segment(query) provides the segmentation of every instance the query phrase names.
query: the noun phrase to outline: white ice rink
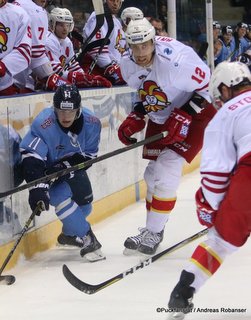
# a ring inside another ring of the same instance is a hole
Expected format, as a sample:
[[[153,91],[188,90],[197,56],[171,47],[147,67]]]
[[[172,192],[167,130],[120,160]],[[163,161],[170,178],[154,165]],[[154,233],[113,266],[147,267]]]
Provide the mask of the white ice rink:
[[[112,217],[94,226],[93,229],[103,247],[103,251],[108,259],[95,263],[84,263],[79,254],[79,249],[69,249],[56,247],[49,251],[37,254],[31,261],[20,261],[17,267],[2,274],[12,274],[16,276],[16,283],[10,286],[0,286],[0,320],[117,320],[163,320],[167,318],[168,312],[157,312],[157,308],[166,308],[170,293],[177,281],[183,267],[199,240],[163,258],[93,295],[87,295],[77,290],[67,282],[62,273],[62,264],[67,264],[71,271],[83,281],[94,284],[101,282],[126,270],[135,265],[139,262],[139,257],[127,257],[122,255],[124,241],[127,236],[137,233],[137,227],[144,226],[145,214],[143,201],[129,207]],[[220,320],[244,320],[251,319],[251,240],[246,245],[226,260],[218,271],[195,296],[194,300],[195,308],[215,309],[214,311],[194,312],[188,315],[185,319]],[[199,184],[199,173],[195,172],[184,177],[178,193],[178,199],[176,207],[166,227],[164,240],[158,250],[161,251],[203,229],[197,221],[195,212],[194,193]],[[223,312],[221,308],[230,308],[247,309],[243,312]]]

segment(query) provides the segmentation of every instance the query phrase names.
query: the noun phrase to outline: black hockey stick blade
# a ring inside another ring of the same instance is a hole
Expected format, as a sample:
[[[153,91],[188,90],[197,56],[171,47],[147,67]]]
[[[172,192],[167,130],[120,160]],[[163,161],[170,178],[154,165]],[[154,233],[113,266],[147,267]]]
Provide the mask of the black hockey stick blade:
[[[164,130],[163,132],[134,143],[125,147],[109,152],[100,156],[87,161],[62,170],[45,176],[14,188],[4,192],[0,193],[0,198],[2,198],[16,193],[30,188],[38,184],[56,179],[75,171],[84,169],[96,163],[120,154],[136,148],[143,145],[157,141],[167,136],[168,132]]]
[[[2,275],[2,273],[6,266],[10,260],[17,247],[24,235],[27,231],[31,223],[35,216],[36,215],[40,214],[41,212],[45,210],[43,201],[39,201],[35,209],[32,213],[27,221],[26,221],[25,225],[21,231],[19,236],[16,240],[14,245],[9,253],[5,259],[1,267],[0,268],[0,284],[4,284],[9,285],[13,284],[15,281],[15,277],[11,275]]]
[[[11,275],[1,275],[0,278],[0,285],[12,285],[15,281],[15,279],[16,281],[15,276]]]
[[[200,231],[193,235],[170,247],[141,262],[125,271],[116,275],[105,281],[95,285],[84,282],[75,276],[64,263],[62,270],[65,277],[72,286],[84,293],[89,294],[94,294],[101,290],[102,290],[111,285],[123,279],[129,275],[134,273],[139,270],[153,263],[165,255],[169,254],[181,248],[195,240],[196,240],[208,233],[208,228]]]

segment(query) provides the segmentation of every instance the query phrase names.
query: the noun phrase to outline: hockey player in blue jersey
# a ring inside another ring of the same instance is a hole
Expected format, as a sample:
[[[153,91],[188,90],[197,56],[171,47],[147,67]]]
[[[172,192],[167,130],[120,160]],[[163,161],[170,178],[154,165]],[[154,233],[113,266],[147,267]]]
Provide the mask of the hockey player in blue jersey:
[[[21,145],[21,150],[23,162],[25,180],[28,182],[42,177],[47,173],[52,173],[96,157],[100,140],[101,126],[100,120],[89,110],[81,107],[81,97],[77,88],[75,85],[62,85],[56,91],[53,98],[53,106],[42,110],[34,120],[29,131],[23,139]],[[90,224],[86,221],[86,217],[91,213],[93,200],[92,189],[88,176],[84,169],[73,172],[58,179],[52,183],[41,183],[30,189],[29,194],[29,203],[32,210],[35,209],[39,201],[43,201],[45,209],[49,210],[49,204],[55,207],[56,214],[63,224],[62,232],[58,237],[58,242],[63,245],[71,245],[80,247],[80,255],[90,261],[97,261],[105,258],[100,250],[101,246],[91,229]]]

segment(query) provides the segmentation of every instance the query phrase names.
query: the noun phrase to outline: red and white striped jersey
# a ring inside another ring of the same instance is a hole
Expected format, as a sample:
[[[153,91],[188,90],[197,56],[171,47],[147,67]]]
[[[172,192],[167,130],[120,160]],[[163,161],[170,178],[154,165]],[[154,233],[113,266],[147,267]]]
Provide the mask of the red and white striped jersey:
[[[59,74],[62,78],[67,79],[69,71],[76,71],[83,72],[83,70],[80,66],[78,62],[76,61],[75,56],[73,45],[70,39],[67,37],[64,39],[59,39],[53,32],[48,32],[46,42],[46,49],[47,55],[51,63],[53,70],[53,72]]]
[[[46,57],[45,46],[46,39],[46,35],[48,31],[48,17],[45,9],[44,9],[31,0],[17,0],[13,3],[20,6],[25,10],[29,16],[31,20],[32,40],[32,53],[31,58],[32,56],[30,68],[33,69],[38,67],[48,62],[48,58]]]
[[[217,210],[226,193],[230,181],[230,177],[239,161],[248,154],[251,154],[251,91],[246,91],[224,104],[222,108],[218,111],[205,130],[204,141],[202,152],[202,157],[200,169],[202,178],[201,183],[204,195],[211,206],[213,208]]]
[[[110,42],[108,45],[105,45],[98,57],[97,64],[99,67],[104,68],[110,64],[114,61],[119,64],[122,56],[126,49],[126,44],[125,35],[121,23],[117,17],[113,15],[113,20],[114,26],[109,38]],[[94,11],[90,16],[83,29],[83,37],[86,39],[91,33],[94,29],[96,24],[96,16]],[[105,20],[103,25],[90,42],[99,40],[104,39],[107,33],[108,29],[108,25],[106,19]],[[92,57],[94,59],[99,51],[99,47],[96,47],[88,52]]]
[[[31,25],[31,21],[29,17],[25,11],[21,8],[17,6],[7,2],[4,6],[0,7],[0,59],[5,65],[8,71],[5,76],[1,78],[0,85],[0,90],[7,88],[13,84],[13,76],[19,73],[28,68],[30,64],[31,60],[31,50],[32,40]]]

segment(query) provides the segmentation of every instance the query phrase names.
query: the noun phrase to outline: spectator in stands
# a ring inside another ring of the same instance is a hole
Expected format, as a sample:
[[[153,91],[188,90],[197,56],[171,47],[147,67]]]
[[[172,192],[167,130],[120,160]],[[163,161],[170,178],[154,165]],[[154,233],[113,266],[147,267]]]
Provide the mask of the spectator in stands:
[[[47,0],[17,0],[13,3],[22,7],[26,11],[29,16],[31,20],[32,45],[31,56],[31,62],[28,68],[15,76],[15,84],[19,87],[22,93],[31,92],[35,90],[35,83],[36,79],[46,82],[47,78],[53,73],[52,67],[45,50],[46,35],[48,31],[48,19],[46,10],[43,8],[46,6]]]
[[[231,61],[233,61],[237,60],[239,56],[243,53],[244,53],[246,45],[246,42],[244,38],[246,35],[247,30],[248,26],[246,23],[240,22],[236,25],[236,28],[233,34],[233,39],[235,46],[234,53],[232,56]]]
[[[73,45],[68,35],[73,29],[74,25],[73,18],[70,11],[65,8],[54,8],[49,15],[49,27],[50,31],[47,35],[46,46],[46,51],[52,66],[54,74],[57,77],[55,82],[52,76],[49,80],[52,84],[46,85],[54,90],[58,85],[57,76],[61,76],[60,83],[75,83],[79,88],[92,87],[111,87],[110,81],[101,76],[95,76],[85,73],[78,63],[74,52]]]
[[[87,70],[94,69],[91,71],[95,74],[103,74],[114,85],[120,85],[125,83],[122,77],[120,69],[120,60],[122,55],[126,49],[126,44],[124,32],[120,21],[117,17],[121,7],[123,0],[105,0],[105,10],[107,14],[106,20],[94,36],[90,42],[93,44],[96,40],[96,46],[89,49],[84,57],[84,62],[81,61],[81,65]],[[96,14],[93,12],[87,22],[83,30],[83,37],[86,39],[91,34],[95,27],[96,23]],[[112,27],[112,31],[109,37],[110,42],[102,46],[103,40],[107,34],[109,25]]]
[[[218,56],[221,50],[222,45],[220,41],[219,42],[219,37],[221,33],[221,26],[219,22],[217,21],[213,21],[213,34],[214,50],[214,58],[216,59]]]
[[[150,21],[150,23],[154,26],[156,33],[157,36],[168,36],[168,33],[165,31],[163,22],[162,20],[157,18],[151,17],[149,21]]]
[[[5,0],[0,0],[0,15],[1,19],[0,38],[0,96],[18,94],[20,90],[15,86],[13,77],[24,70],[29,66],[31,59],[31,47],[32,43],[31,24],[30,18],[23,9],[10,3]]]
[[[221,45],[221,49],[218,53],[218,55],[215,60],[215,66],[219,63],[223,61],[228,60],[230,61],[232,56],[234,53],[234,49],[235,47],[232,35],[233,31],[231,26],[224,26],[222,29],[222,35],[220,36],[218,41]]]
[[[251,24],[248,24],[247,26],[246,35],[244,36],[243,47],[243,51],[244,53],[251,48]]]

